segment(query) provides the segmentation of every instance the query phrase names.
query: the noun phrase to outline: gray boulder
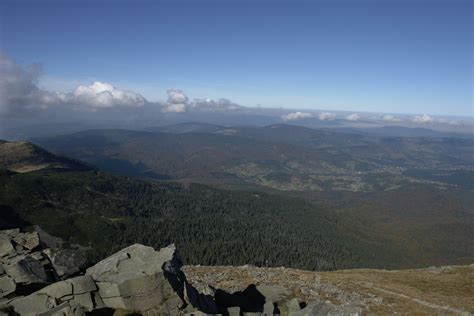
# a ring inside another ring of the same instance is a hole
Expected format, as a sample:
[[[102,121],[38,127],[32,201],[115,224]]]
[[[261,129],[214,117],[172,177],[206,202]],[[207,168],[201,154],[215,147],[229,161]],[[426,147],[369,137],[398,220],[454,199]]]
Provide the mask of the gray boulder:
[[[21,233],[19,232],[13,236],[12,237],[15,242],[23,247],[28,250],[33,250],[39,247],[40,245],[40,241],[39,236],[37,232],[25,233]]]
[[[148,247],[139,244],[135,244],[126,248],[103,260],[86,271],[86,275],[91,276],[98,286],[98,293],[106,307],[117,309],[121,309],[139,311],[145,311],[154,308],[159,308],[168,300],[179,297],[165,276],[162,268],[167,262],[169,266],[181,267],[174,245],[163,248],[159,251],[155,251],[152,247]]]
[[[301,307],[299,299],[295,298],[294,298],[286,302],[286,306],[290,314],[293,314],[300,311],[301,309]]]
[[[67,302],[61,304],[46,312],[39,314],[41,316],[65,316],[63,315],[72,316],[84,316],[85,314],[84,309],[79,306],[73,303]]]
[[[68,279],[48,285],[51,281],[51,270],[56,277],[76,271],[71,261],[61,261],[57,251],[46,250],[31,251],[39,249],[34,237],[15,230],[0,235],[5,242],[2,247],[5,255],[1,259],[0,271],[4,273],[0,277],[0,295],[11,298],[1,303],[0,307],[10,309],[21,315],[57,315],[62,314],[79,315],[103,308],[109,308],[143,313],[175,315],[201,310],[217,313],[218,309],[211,295],[203,295],[190,285],[181,269],[182,265],[174,244],[156,251],[151,247],[136,244],[125,248],[87,269],[86,275]],[[44,287],[24,297],[13,297],[18,284],[44,284]]]
[[[14,253],[15,249],[11,241],[11,239],[8,235],[0,233],[0,257],[3,257],[8,255],[9,254]]]
[[[0,232],[0,299],[7,296],[12,297],[16,296],[15,291],[21,290],[22,295],[32,293],[38,289],[61,279],[64,279],[77,273],[85,267],[86,262],[85,253],[80,249],[66,249],[62,248],[48,249],[44,249],[38,231],[22,232],[18,229],[4,230]]]
[[[34,283],[47,284],[53,282],[54,280],[50,270],[48,269],[49,261],[43,257],[42,253],[32,253],[34,254],[18,255],[5,262],[2,263],[4,269],[7,275],[11,277],[16,283],[27,284],[36,284]]]
[[[7,275],[4,275],[0,277],[0,296],[3,297],[4,297],[12,293],[16,290],[16,284],[12,278]]]
[[[39,236],[37,232],[22,233],[19,229],[12,229],[0,231],[0,248],[1,250],[5,244],[8,248],[10,246],[7,244],[19,245],[24,248],[28,250],[33,250],[40,246],[40,241]],[[2,252],[0,252],[0,255],[2,255]]]
[[[56,275],[47,256],[42,252],[38,233],[34,232],[28,233],[23,233],[16,229],[0,231],[0,298],[13,297],[20,288],[22,293],[30,293],[57,280]]]
[[[84,252],[79,249],[48,248],[43,251],[50,261],[57,275],[60,279],[64,279],[71,276],[76,274],[85,268],[87,263],[86,257]]]
[[[33,294],[28,296],[19,298],[12,300],[9,304],[14,310],[18,314],[27,316],[32,315],[36,315],[47,312],[57,306],[57,304],[54,298],[52,298],[45,294]]]
[[[11,301],[7,304],[12,307],[15,312],[24,315],[34,315],[46,313],[44,315],[60,315],[61,312],[66,311],[73,314],[79,314],[92,311],[96,308],[102,308],[94,300],[95,293],[98,289],[95,283],[90,276],[82,276],[54,283],[35,292],[27,296],[18,298]]]

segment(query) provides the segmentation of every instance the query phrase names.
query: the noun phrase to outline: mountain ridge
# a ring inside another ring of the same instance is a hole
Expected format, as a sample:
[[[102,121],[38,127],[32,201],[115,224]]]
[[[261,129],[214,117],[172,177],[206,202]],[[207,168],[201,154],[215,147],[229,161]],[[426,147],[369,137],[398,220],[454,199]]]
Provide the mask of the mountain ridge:
[[[469,139],[377,137],[340,133],[282,124],[259,128],[249,127],[230,127],[217,132],[197,133],[193,132],[171,133],[140,132],[121,130],[96,130],[50,138],[40,138],[33,141],[53,152],[83,160],[112,172],[140,177],[189,181],[226,187],[244,188],[248,186],[279,192],[317,192],[340,191],[369,192],[384,190],[414,182],[428,183],[443,188],[452,186],[465,187],[474,181],[474,160],[474,141]]]
[[[76,160],[60,156],[54,155],[40,147],[29,142],[23,141],[11,142],[0,140],[0,168],[6,169],[10,171],[22,173],[30,172],[45,169],[58,169],[81,170],[86,170],[91,168]]]

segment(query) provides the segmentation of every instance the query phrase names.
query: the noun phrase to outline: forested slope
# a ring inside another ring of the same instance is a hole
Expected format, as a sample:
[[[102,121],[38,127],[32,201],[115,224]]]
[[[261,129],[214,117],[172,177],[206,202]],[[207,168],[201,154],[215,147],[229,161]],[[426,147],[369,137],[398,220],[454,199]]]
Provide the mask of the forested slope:
[[[408,262],[382,241],[372,244],[365,244],[338,230],[336,220],[328,211],[303,201],[259,193],[216,190],[202,185],[191,185],[187,187],[165,184],[154,184],[113,176],[99,171],[67,171],[47,170],[22,174],[4,172],[0,178],[0,203],[3,215],[15,212],[20,219],[31,224],[38,224],[46,231],[69,241],[91,246],[96,250],[93,255],[101,257],[132,243],[137,242],[159,247],[171,242],[177,243],[186,262],[194,264],[206,264],[235,265],[248,264],[297,267],[309,269],[332,269],[348,267],[396,266]]]
[[[473,201],[468,191],[459,189],[442,190],[426,184],[413,184],[388,191],[360,194],[351,193],[332,198],[331,202],[313,197],[307,200],[275,193],[216,189],[205,185],[150,182],[114,175],[87,167],[76,161],[67,168],[55,163],[40,170],[20,173],[13,171],[35,161],[35,157],[26,155],[22,163],[6,154],[5,162],[14,161],[14,165],[5,163],[0,174],[0,228],[40,226],[49,233],[71,242],[91,247],[91,256],[97,259],[136,242],[159,248],[173,241],[180,248],[184,259],[191,264],[282,266],[321,270],[362,267],[397,268],[472,262],[474,255],[474,224]],[[53,162],[56,158],[50,153],[44,152]]]

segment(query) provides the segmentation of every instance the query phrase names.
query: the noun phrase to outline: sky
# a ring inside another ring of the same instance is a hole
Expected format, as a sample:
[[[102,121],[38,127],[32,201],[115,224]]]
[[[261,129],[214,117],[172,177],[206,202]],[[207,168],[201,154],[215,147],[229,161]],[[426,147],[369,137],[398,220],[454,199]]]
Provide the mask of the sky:
[[[473,1],[448,0],[416,1],[281,1],[3,1],[0,5],[1,31],[0,50],[21,67],[27,68],[32,64],[42,65],[36,82],[40,89],[68,92],[80,85],[90,85],[95,81],[110,83],[119,88],[131,90],[150,101],[161,101],[169,98],[168,88],[183,90],[189,98],[225,98],[242,106],[282,107],[292,109],[312,109],[473,116]]]

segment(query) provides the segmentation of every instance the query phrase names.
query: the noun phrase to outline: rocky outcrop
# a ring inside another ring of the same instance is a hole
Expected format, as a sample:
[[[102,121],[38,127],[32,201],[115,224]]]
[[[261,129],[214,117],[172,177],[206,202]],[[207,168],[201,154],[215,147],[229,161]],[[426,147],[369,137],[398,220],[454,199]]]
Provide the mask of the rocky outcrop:
[[[394,288],[393,284],[428,273],[424,280],[437,279],[443,285],[448,281],[470,279],[474,265],[459,268],[459,277],[452,278],[452,269],[428,269],[424,272],[416,271],[398,272],[370,270],[327,272],[314,272],[283,268],[259,268],[251,266],[233,267],[219,267],[183,266],[176,249],[173,244],[156,251],[151,247],[135,244],[121,250],[87,269],[72,269],[74,260],[64,256],[65,261],[57,260],[49,249],[43,249],[43,244],[37,233],[23,233],[18,230],[0,231],[0,295],[0,314],[18,315],[116,315],[139,314],[150,316],[163,315],[306,315],[335,315],[390,314],[400,310],[402,315],[415,310],[418,314],[447,313],[469,315],[470,297],[466,296],[463,308],[437,304],[418,297],[412,297],[396,291],[407,287]],[[60,280],[58,261],[67,268],[63,271],[81,271],[73,277]],[[379,273],[381,277],[378,284],[367,282],[368,278],[375,282]],[[393,278],[390,290],[382,287],[388,286],[387,280]],[[460,292],[453,303],[463,299]],[[404,275],[399,281],[396,277],[397,273]],[[57,239],[52,245],[59,246]],[[384,305],[385,299],[390,303]]]
[[[29,253],[14,242],[15,238],[32,249],[40,247],[37,233],[23,234],[16,230],[14,231],[3,231],[0,235],[3,241],[1,247],[4,262],[5,274],[0,280],[0,285],[4,299],[2,306],[3,310],[25,315],[45,315],[68,314],[80,315],[89,312],[100,310],[121,310],[160,315],[175,315],[199,311],[216,314],[219,310],[212,296],[201,294],[187,282],[186,277],[181,270],[182,265],[174,244],[156,251],[151,247],[135,244],[123,249],[86,270],[84,275],[53,283],[58,277],[58,270],[54,270],[51,250],[47,249],[37,252]],[[30,283],[42,288],[32,293],[15,293],[16,285],[21,283]]]
[[[55,281],[56,279],[55,272],[48,258],[41,249],[39,237],[36,232],[30,233],[24,233],[19,231],[19,229],[8,230],[0,231],[0,298],[4,299],[17,294],[23,294],[31,292]]]
[[[97,286],[90,276],[79,276],[68,280],[57,282],[27,296],[11,300],[7,305],[13,308],[13,311],[22,315],[35,315],[44,313],[52,315],[61,311],[65,311],[83,314],[92,310],[103,307],[97,295]]]
[[[174,245],[163,248],[159,251],[155,251],[152,247],[147,247],[139,244],[135,244],[124,249],[105,259],[87,270],[86,275],[90,276],[96,283],[98,290],[97,294],[103,302],[104,306],[115,309],[122,309],[142,312],[154,308],[158,308],[165,305],[166,301],[180,299],[176,292],[168,281],[165,276],[165,271],[161,268],[168,262],[179,267],[179,262]]]
[[[121,250],[85,270],[78,276],[68,278],[66,277],[82,271],[79,265],[83,262],[67,249],[60,248],[61,242],[39,230],[47,243],[56,247],[44,249],[37,232],[23,233],[17,230],[0,231],[0,243],[1,267],[0,287],[3,300],[0,304],[2,310],[11,314],[30,315],[83,315],[90,312],[107,312],[118,311],[148,315],[178,315],[219,314],[223,315],[262,314],[268,315],[279,314],[318,315],[322,312],[336,312],[335,306],[322,302],[307,304],[294,298],[289,300],[287,289],[280,287],[271,287],[251,284],[242,290],[228,291],[202,283],[189,282],[185,273],[176,248],[173,244],[156,251],[151,247],[135,244]]]
[[[45,246],[40,240],[38,232],[22,232],[18,229],[0,231],[0,301],[13,297],[29,294],[56,281],[70,277],[79,272],[86,264],[84,252],[75,249],[53,248],[45,248]]]

